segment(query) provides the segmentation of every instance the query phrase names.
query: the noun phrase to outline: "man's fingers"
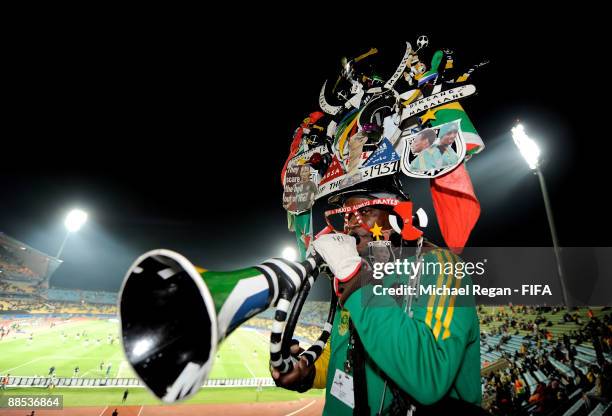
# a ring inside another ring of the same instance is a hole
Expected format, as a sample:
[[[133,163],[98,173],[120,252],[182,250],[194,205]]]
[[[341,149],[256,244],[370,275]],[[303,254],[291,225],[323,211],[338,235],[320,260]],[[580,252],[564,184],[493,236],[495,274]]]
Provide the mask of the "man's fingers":
[[[297,369],[295,367],[292,371],[286,374],[282,375],[280,379],[278,380],[282,383],[281,384],[286,386],[291,385],[297,381],[301,378],[301,372]]]
[[[287,387],[292,385],[302,379],[307,372],[308,362],[305,357],[302,357],[296,364],[292,370],[288,373],[282,375],[276,370],[272,370],[272,376],[275,380],[277,385]]]

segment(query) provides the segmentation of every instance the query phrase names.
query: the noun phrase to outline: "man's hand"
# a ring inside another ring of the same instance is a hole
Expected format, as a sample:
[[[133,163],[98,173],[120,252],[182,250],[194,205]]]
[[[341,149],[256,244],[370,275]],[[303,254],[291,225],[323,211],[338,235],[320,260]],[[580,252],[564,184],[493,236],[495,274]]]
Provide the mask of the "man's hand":
[[[357,251],[355,238],[345,234],[325,234],[313,241],[312,245],[317,253],[324,259],[336,279],[341,282],[346,282],[356,275],[359,271],[361,266],[361,258]]]
[[[282,374],[277,370],[271,368],[271,374],[277,386],[290,390],[297,391],[301,393],[310,389],[313,384],[315,376],[315,370],[314,365],[308,368],[306,358],[302,357],[290,372]],[[291,354],[296,356],[303,351],[296,342],[291,347]]]
[[[341,307],[349,296],[362,285],[362,278],[359,277],[362,263],[362,260],[358,253],[356,245],[356,241],[354,237],[346,234],[326,234],[313,241],[312,245],[315,251],[324,259],[334,276],[334,288],[339,298]]]

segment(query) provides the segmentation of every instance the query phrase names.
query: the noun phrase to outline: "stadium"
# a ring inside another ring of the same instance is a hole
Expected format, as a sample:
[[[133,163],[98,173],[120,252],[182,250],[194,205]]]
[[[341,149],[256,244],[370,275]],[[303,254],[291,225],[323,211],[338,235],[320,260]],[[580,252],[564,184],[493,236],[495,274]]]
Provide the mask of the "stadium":
[[[57,269],[56,258],[40,252],[2,233],[0,244],[0,335],[1,377],[8,377],[4,393],[16,391],[20,394],[63,394],[64,414],[85,415],[109,415],[116,409],[123,415],[192,414],[192,410],[213,411],[221,404],[233,414],[251,414],[259,409],[287,414],[299,410],[301,415],[321,413],[323,394],[322,390],[312,390],[304,395],[275,387],[268,368],[269,331],[274,318],[269,310],[251,319],[227,339],[218,352],[214,368],[200,392],[178,407],[162,406],[141,384],[126,361],[121,348],[117,311],[117,293],[85,290],[72,290],[49,287],[50,276]],[[481,330],[481,374],[484,406],[496,414],[513,414],[519,410],[527,414],[543,414],[564,411],[579,415],[585,404],[584,397],[601,388],[602,378],[612,362],[612,308],[578,308],[570,312],[558,307],[508,306],[480,306],[478,312]],[[327,301],[308,301],[305,306],[295,336],[304,346],[313,343],[319,335],[328,307]],[[15,409],[2,414],[24,414]],[[40,263],[52,266],[40,269]],[[35,414],[47,414],[43,409]],[[124,391],[129,394],[123,402]],[[48,409],[50,415],[58,413]]]
[[[87,416],[224,415],[407,415],[594,416],[612,413],[612,246],[605,183],[610,165],[596,140],[603,135],[572,110],[558,85],[567,85],[568,74],[550,66],[552,58],[583,47],[567,34],[541,47],[528,32],[484,36],[413,34],[411,40],[390,37],[379,45],[331,36],[323,42],[297,42],[288,49],[284,35],[262,40],[251,32],[238,44],[207,42],[204,54],[201,40],[172,42],[168,52],[158,43],[103,40],[102,45],[57,43],[52,46],[48,65],[34,64],[34,76],[18,68],[15,78],[26,75],[12,99],[10,119],[23,134],[5,141],[0,175],[0,416],[83,415]],[[197,55],[205,64],[182,60]]]
[[[300,414],[320,414],[322,391],[314,391],[306,396],[275,387],[268,368],[269,334],[272,318],[270,313],[260,315],[231,335],[218,352],[214,368],[203,389],[194,397],[181,406],[185,408],[184,413],[177,409],[166,410],[139,382],[127,362],[122,352],[117,314],[117,293],[95,291],[48,288],[53,267],[38,274],[35,267],[41,263],[54,264],[55,258],[44,254],[6,235],[0,234],[0,339],[1,375],[8,378],[3,392],[18,392],[22,394],[62,394],[64,398],[64,414],[83,415],[110,415],[117,408],[120,415],[173,414],[193,414],[193,408],[214,411],[216,404],[231,405],[231,414],[252,414],[253,408],[272,409],[281,412],[303,409]],[[296,337],[306,344],[313,341],[319,334],[322,315],[327,313],[327,302],[307,304],[303,312],[304,324],[296,332]],[[23,411],[2,409],[1,414],[23,414]],[[126,389],[129,393],[124,403],[122,397]],[[36,414],[46,414],[44,410],[37,410]],[[58,411],[48,410],[49,414],[58,414]]]

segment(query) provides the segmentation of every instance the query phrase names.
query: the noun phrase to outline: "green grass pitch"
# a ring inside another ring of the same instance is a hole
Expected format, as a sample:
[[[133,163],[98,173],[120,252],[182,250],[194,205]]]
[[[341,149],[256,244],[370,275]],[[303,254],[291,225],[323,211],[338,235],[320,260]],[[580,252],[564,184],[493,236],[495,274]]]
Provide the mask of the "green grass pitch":
[[[144,388],[129,388],[129,394],[126,402],[122,404],[122,398],[125,388],[57,388],[53,390],[38,388],[9,388],[4,392],[0,390],[0,395],[44,395],[48,394],[63,395],[63,407],[93,406],[132,405],[165,405],[159,400]],[[244,403],[253,402],[269,402],[293,400],[308,398],[322,398],[325,390],[312,389],[305,393],[299,393],[274,387],[267,387],[258,392],[252,386],[242,388],[203,388],[192,397],[180,403],[191,404]]]
[[[121,346],[117,338],[119,334],[118,322],[111,320],[73,320],[50,327],[49,322],[31,320],[22,325],[26,334],[11,334],[0,342],[0,376],[9,373],[13,376],[47,376],[52,365],[57,377],[72,377],[75,366],[79,366],[79,377],[102,378],[106,375],[107,366],[111,364],[110,377],[128,378],[136,377],[124,358]],[[237,330],[226,339],[217,353],[209,379],[268,377],[269,341],[261,332],[242,328]],[[266,388],[256,395],[254,387],[248,388],[206,388],[189,401],[195,403],[220,403],[225,402],[291,400],[304,396],[278,388]],[[121,398],[123,388],[95,388],[91,389],[63,388],[54,391],[65,395],[65,405],[72,406],[107,404]],[[159,403],[145,388],[130,388],[130,402],[136,404],[154,404]],[[29,389],[15,388],[11,390],[26,394],[40,394],[40,389]],[[111,346],[108,341],[109,334],[116,338]],[[323,392],[314,390],[313,395],[320,396]],[[33,340],[29,340],[29,332],[33,332]],[[84,330],[87,334],[84,340],[82,334]]]

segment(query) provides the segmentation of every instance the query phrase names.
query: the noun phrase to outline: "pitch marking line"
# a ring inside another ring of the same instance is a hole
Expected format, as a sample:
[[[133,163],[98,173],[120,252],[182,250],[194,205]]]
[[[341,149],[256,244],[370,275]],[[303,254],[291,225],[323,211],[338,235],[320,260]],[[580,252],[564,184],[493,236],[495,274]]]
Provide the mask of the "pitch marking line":
[[[6,370],[2,370],[2,373],[8,373],[11,371],[21,367],[26,366],[34,362],[40,361],[41,360],[46,357],[39,357],[32,360],[18,366]]]
[[[102,416],[108,408],[110,406],[106,406],[98,416]]]
[[[127,364],[127,363],[124,359],[120,364],[118,370],[116,378],[124,378],[120,376],[124,370],[124,368]]]
[[[245,366],[252,376],[253,378],[257,378],[256,377],[254,373],[247,364],[246,361],[243,361],[243,365]]]
[[[284,416],[291,416],[296,414],[304,410],[312,405],[317,401],[315,399],[308,404],[297,410],[287,414]]]
[[[85,376],[86,375],[92,372],[92,371],[97,370],[97,368],[93,368],[89,370],[84,373],[83,372],[80,376],[80,378],[84,378]],[[77,378],[79,378],[78,376]]]
[[[144,407],[145,406],[141,406],[141,407],[137,415],[138,416],[140,416],[142,411]]]

